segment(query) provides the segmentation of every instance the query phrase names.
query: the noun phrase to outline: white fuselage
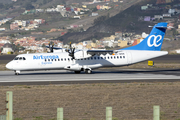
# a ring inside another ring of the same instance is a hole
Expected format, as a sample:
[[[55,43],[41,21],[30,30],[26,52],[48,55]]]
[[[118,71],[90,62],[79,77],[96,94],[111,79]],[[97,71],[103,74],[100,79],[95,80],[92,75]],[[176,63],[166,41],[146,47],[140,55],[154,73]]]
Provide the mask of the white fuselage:
[[[80,71],[83,69],[89,68],[90,69],[94,69],[102,67],[115,67],[128,65],[136,63],[150,59],[168,54],[168,52],[166,51],[154,51],[126,50],[122,51],[118,50],[114,55],[109,55],[109,54],[97,56],[97,55],[91,57],[79,59],[74,59],[73,61],[67,52],[57,53],[46,53],[26,54],[21,54],[17,56],[16,55],[17,60],[13,60],[6,65],[7,68],[12,70],[19,71],[38,70],[44,70],[63,69],[75,71]]]

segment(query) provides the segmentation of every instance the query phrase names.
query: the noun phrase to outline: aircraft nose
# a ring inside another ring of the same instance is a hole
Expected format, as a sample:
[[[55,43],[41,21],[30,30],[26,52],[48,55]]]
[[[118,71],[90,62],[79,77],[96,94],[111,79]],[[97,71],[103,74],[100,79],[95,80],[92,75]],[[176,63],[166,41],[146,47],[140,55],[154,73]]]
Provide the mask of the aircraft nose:
[[[10,61],[7,65],[6,63],[6,68],[9,69],[13,69],[13,67]]]

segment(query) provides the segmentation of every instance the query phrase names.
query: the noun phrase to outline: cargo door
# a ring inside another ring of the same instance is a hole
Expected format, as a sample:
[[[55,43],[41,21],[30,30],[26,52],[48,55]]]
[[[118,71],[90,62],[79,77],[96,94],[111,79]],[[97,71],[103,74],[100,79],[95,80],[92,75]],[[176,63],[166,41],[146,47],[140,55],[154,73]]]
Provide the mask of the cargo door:
[[[132,56],[131,52],[128,51],[127,54],[127,62],[128,64],[132,64]]]

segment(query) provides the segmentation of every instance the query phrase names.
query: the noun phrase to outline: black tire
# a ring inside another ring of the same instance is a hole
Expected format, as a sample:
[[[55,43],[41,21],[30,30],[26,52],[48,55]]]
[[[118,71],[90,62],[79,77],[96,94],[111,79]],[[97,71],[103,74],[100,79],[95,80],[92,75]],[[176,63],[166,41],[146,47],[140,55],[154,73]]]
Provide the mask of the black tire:
[[[19,73],[15,73],[15,75],[19,75]]]
[[[86,75],[87,74],[91,74],[92,72],[92,71],[88,69],[89,70],[85,70]]]

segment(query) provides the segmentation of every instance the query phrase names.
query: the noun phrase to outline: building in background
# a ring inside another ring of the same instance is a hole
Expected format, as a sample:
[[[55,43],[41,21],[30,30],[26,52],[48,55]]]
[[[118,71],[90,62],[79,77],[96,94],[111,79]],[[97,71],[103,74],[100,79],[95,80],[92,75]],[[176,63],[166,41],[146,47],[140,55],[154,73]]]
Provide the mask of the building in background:
[[[12,49],[12,45],[10,43],[6,43],[5,45],[4,43],[3,49],[1,53],[4,54],[10,54],[14,51]]]

